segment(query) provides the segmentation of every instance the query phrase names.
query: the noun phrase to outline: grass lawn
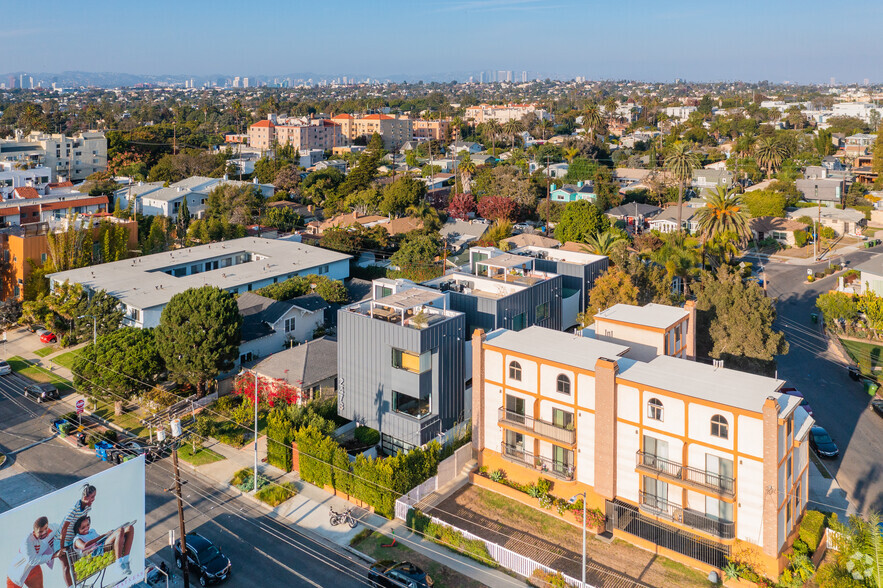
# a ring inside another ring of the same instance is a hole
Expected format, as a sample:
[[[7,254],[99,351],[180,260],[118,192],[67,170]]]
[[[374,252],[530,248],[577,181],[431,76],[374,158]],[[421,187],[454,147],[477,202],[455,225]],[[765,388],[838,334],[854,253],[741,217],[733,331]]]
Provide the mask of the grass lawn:
[[[857,364],[862,374],[868,376],[874,376],[878,373],[873,370],[879,366],[883,366],[883,346],[870,343],[841,339],[841,342],[851,357]]]
[[[211,436],[221,442],[236,448],[241,448],[247,443],[251,442],[253,436],[254,424],[253,419],[247,425],[239,425],[234,422],[216,414],[212,414],[208,416],[212,422]],[[258,436],[266,434],[267,423],[266,418],[267,414],[266,411],[259,411],[258,426]]]
[[[148,429],[141,424],[139,417],[135,411],[125,412],[120,415],[115,415],[114,407],[112,403],[107,403],[99,402],[97,410],[91,412],[96,416],[122,427],[138,437],[146,437],[148,433]]]
[[[72,390],[73,387],[71,382],[46,369],[31,363],[19,356],[13,356],[7,360],[13,370],[18,373],[36,382],[48,382],[53,384],[62,392]]]
[[[70,370],[71,369],[76,358],[79,353],[79,350],[74,350],[57,356],[50,361],[57,364]]]
[[[178,456],[183,460],[195,466],[199,466],[220,461],[225,459],[225,457],[207,448],[198,448],[196,453],[192,453],[192,444],[183,444],[178,450]]]
[[[56,351],[56,347],[52,346],[48,346],[34,351],[35,355],[42,358]]]
[[[398,542],[392,547],[381,547],[393,543],[391,538],[370,529],[365,529],[351,540],[351,546],[364,554],[379,560],[409,561],[427,572],[434,581],[434,588],[472,587],[479,588],[482,584],[439,563],[434,561]]]

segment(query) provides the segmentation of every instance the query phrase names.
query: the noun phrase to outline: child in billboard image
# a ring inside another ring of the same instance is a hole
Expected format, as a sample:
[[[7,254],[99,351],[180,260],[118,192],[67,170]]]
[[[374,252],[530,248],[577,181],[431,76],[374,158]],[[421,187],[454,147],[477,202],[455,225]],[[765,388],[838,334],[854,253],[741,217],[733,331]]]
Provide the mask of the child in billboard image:
[[[91,526],[91,517],[83,516],[76,521],[73,528],[76,535],[72,545],[78,550],[81,555],[90,555],[96,557],[112,550],[116,560],[120,562],[120,567],[125,575],[130,575],[129,555],[134,537],[134,529],[131,525],[120,527],[102,535],[98,534]]]
[[[26,536],[19,550],[18,556],[13,562],[7,573],[6,588],[43,588],[43,580],[42,565],[46,564],[51,569],[54,558],[62,559],[62,550],[55,550],[53,544],[58,532],[58,525],[50,524],[47,517],[41,516],[34,522],[33,531]]]
[[[75,536],[74,524],[81,518],[89,514],[97,494],[96,487],[90,484],[86,484],[82,487],[81,494],[81,498],[75,503],[73,508],[65,518],[60,531],[60,545],[63,550],[67,550],[72,547]],[[65,556],[60,558],[62,565],[65,584],[68,588],[72,588],[73,584],[69,561]]]

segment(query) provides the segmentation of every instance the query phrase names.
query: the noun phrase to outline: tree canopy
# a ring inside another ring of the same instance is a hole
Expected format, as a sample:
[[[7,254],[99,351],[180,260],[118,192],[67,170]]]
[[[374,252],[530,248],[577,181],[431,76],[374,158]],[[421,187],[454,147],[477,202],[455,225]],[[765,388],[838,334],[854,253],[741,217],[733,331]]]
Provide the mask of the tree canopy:
[[[128,399],[152,387],[164,369],[164,363],[156,347],[154,334],[151,330],[131,327],[123,327],[97,338],[97,342],[84,347],[76,357],[71,370],[74,375],[74,383],[78,390],[91,397],[114,401]]]
[[[610,220],[594,204],[586,200],[579,200],[567,204],[562,212],[560,221],[555,228],[555,238],[562,242],[574,241],[583,243],[589,235],[605,232],[610,226]]]

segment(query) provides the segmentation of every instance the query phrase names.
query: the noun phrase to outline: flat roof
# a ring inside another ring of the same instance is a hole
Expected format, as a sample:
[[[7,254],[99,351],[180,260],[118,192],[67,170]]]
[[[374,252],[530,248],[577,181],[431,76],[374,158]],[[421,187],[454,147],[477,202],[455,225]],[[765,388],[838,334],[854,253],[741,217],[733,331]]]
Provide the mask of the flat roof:
[[[491,267],[506,268],[511,268],[529,266],[533,266],[533,258],[521,255],[517,255],[508,253],[503,253],[503,254],[492,257],[476,262],[476,265],[483,265]]]
[[[164,305],[175,295],[191,288],[209,285],[229,290],[273,278],[301,272],[323,265],[350,259],[349,255],[290,241],[250,237],[182,249],[55,273],[48,277],[53,281],[79,283],[92,290],[104,290],[128,306],[143,309]],[[174,277],[164,273],[166,269],[187,266],[243,253],[252,253],[262,258],[256,260],[184,276]]]
[[[440,291],[415,287],[400,291],[379,299],[375,300],[375,303],[385,306],[406,310],[418,306],[425,305],[429,305],[436,300],[446,296]]]
[[[653,303],[649,303],[643,306],[639,306],[624,304],[617,304],[593,316],[597,320],[608,320],[664,329],[676,323],[690,314],[683,308]]]
[[[735,408],[761,413],[766,398],[772,396],[781,406],[781,415],[787,414],[799,405],[800,398],[778,392],[785,381],[726,368],[721,368],[685,359],[661,355],[646,363],[637,361],[629,365],[620,365],[619,378],[632,382]]]
[[[856,265],[852,269],[862,272],[867,272],[871,274],[880,276],[883,275],[883,255],[879,254],[874,254],[871,258],[866,261]]]
[[[628,351],[628,347],[538,326],[532,326],[517,332],[503,329],[492,332],[487,337],[487,344],[494,347],[594,371],[598,358],[605,358],[615,361]]]

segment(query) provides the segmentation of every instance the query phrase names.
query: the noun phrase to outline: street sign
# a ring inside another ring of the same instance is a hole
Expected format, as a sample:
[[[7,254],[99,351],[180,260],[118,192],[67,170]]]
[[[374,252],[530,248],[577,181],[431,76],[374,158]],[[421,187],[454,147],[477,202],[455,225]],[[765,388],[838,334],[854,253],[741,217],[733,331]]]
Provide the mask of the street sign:
[[[77,401],[75,405],[77,414],[80,414],[84,412],[85,404],[85,400],[81,399]]]

